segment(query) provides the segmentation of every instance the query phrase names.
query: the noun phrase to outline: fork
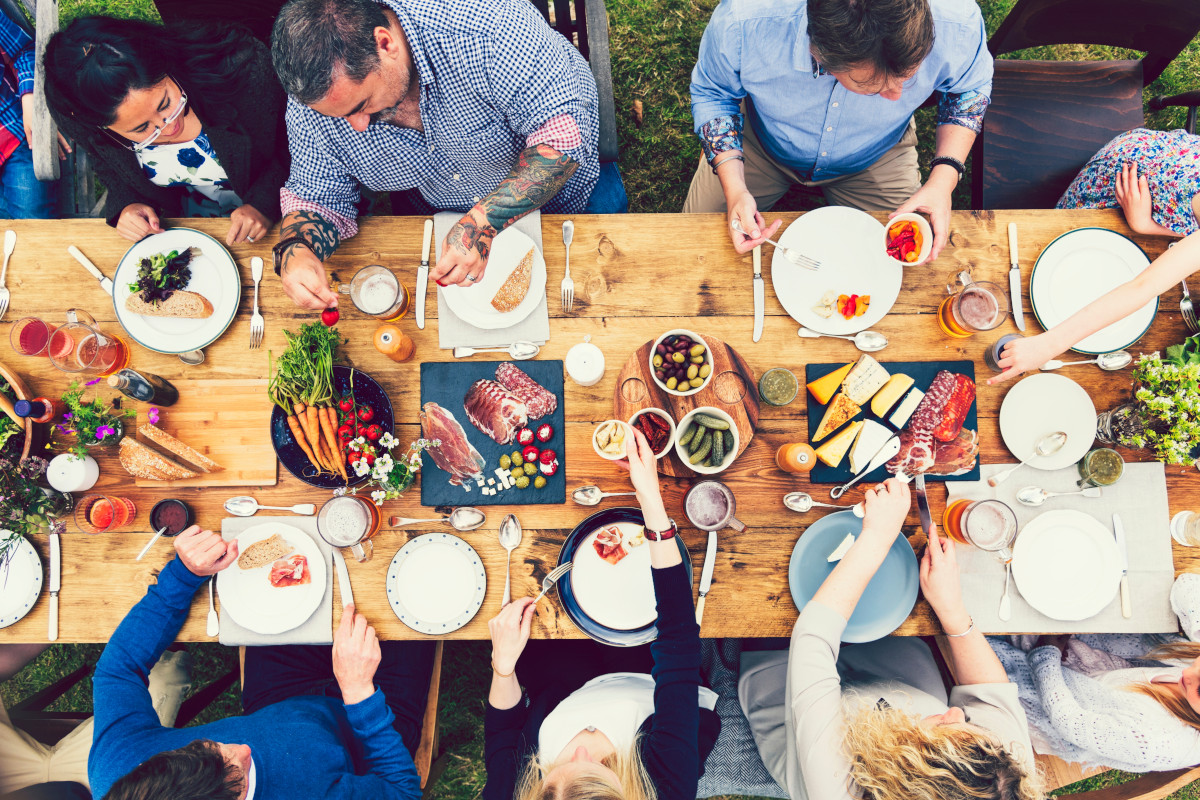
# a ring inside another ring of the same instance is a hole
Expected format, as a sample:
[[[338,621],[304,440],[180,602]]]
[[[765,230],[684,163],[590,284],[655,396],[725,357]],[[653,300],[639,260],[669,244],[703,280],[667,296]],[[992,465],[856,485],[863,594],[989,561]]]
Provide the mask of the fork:
[[[534,598],[533,606],[552,589],[560,578],[572,569],[573,561],[560,565],[553,570],[542,580],[542,591]]]
[[[561,284],[562,304],[564,312],[570,313],[573,307],[574,287],[574,282],[570,275],[569,256],[570,246],[572,242],[574,226],[572,219],[563,222],[563,240],[566,252],[565,265],[565,276]]]
[[[258,349],[262,343],[265,327],[264,319],[259,310],[258,301],[259,284],[262,278],[264,262],[262,258],[257,256],[251,259],[252,275],[255,285],[254,304],[250,330],[250,349]]]
[[[1200,331],[1200,324],[1198,324],[1191,297],[1187,285],[1186,280],[1181,282],[1182,288],[1182,298],[1180,302],[1180,311],[1187,328],[1194,333]]]
[[[776,241],[768,238],[764,240],[775,246],[792,264],[811,270],[815,271],[820,269],[822,263],[809,256],[800,253],[790,248],[781,245]],[[740,220],[734,218],[731,223],[732,230],[745,236],[749,236],[741,224]]]
[[[3,266],[0,270],[0,318],[2,318],[8,308],[10,300],[10,293],[5,284],[5,279],[10,258],[16,246],[16,232],[12,230],[6,230],[4,240],[4,255]]]

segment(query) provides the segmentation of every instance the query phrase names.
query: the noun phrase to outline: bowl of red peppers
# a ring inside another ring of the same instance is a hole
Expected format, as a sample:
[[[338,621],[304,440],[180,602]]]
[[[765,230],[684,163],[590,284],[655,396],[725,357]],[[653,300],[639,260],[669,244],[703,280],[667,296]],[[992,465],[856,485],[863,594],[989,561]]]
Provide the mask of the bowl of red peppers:
[[[918,265],[927,260],[932,249],[933,233],[929,222],[921,215],[914,213],[904,213],[890,219],[885,230],[885,248],[888,256],[906,266]]]
[[[628,420],[628,424],[645,435],[649,444],[657,459],[663,458],[670,450],[676,434],[676,426],[674,421],[668,413],[656,407],[648,407],[633,414]]]

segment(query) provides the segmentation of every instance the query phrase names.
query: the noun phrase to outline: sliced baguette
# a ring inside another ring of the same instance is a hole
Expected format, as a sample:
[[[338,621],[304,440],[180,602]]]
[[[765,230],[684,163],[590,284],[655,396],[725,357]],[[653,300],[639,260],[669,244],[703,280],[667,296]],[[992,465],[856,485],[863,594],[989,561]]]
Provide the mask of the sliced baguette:
[[[293,549],[286,539],[279,534],[275,534],[270,537],[250,545],[240,555],[237,562],[239,567],[244,570],[252,569],[271,564],[291,553]]]
[[[178,480],[197,477],[198,473],[184,467],[173,460],[157,453],[134,439],[126,437],[121,440],[119,457],[121,465],[134,477],[152,480]]]
[[[175,437],[152,424],[142,424],[138,429],[141,434],[159,446],[169,451],[185,461],[193,465],[202,472],[220,471],[224,469],[220,464]]]
[[[155,303],[145,303],[139,293],[133,293],[126,300],[126,309],[134,313],[147,316],[204,319],[210,317],[214,312],[214,307],[208,299],[197,293],[184,290],[176,290],[165,300]]]

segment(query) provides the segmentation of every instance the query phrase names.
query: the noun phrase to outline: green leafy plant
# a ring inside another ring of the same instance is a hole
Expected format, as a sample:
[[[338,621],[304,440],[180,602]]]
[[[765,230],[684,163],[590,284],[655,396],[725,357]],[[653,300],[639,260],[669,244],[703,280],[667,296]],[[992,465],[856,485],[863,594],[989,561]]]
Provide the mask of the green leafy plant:
[[[134,417],[136,412],[131,409],[120,409],[113,405],[105,403],[96,398],[85,402],[83,396],[87,387],[76,381],[70,384],[68,391],[63,394],[62,400],[67,410],[63,415],[63,420],[55,426],[62,433],[75,435],[76,442],[69,451],[81,458],[86,454],[88,445],[108,439],[116,436],[120,421],[124,418]]]
[[[334,495],[357,494],[359,488],[372,490],[369,495],[376,506],[381,506],[386,500],[397,499],[413,484],[422,464],[421,454],[428,446],[440,444],[440,440],[419,439],[411,443],[404,454],[394,457],[392,453],[401,443],[389,431],[374,443],[361,436],[349,442],[348,446],[351,451],[362,454],[361,458],[353,459],[352,471],[359,477],[370,475],[368,481],[361,486],[347,489],[343,487],[334,490]],[[365,458],[369,452],[371,459]]]
[[[1200,444],[1200,337],[1190,337],[1185,343],[1168,348],[1165,361],[1157,352],[1140,357],[1133,372],[1135,384],[1136,413],[1143,429],[1126,437],[1122,442],[1130,446],[1149,449],[1160,459],[1172,464],[1193,465],[1196,460],[1192,453]]]
[[[53,532],[62,533],[66,525],[57,517],[66,510],[65,497],[59,492],[44,489],[37,483],[45,472],[48,465],[46,459],[32,455],[20,462],[19,455],[4,452],[0,457],[0,571],[5,567],[21,537],[48,528]]]

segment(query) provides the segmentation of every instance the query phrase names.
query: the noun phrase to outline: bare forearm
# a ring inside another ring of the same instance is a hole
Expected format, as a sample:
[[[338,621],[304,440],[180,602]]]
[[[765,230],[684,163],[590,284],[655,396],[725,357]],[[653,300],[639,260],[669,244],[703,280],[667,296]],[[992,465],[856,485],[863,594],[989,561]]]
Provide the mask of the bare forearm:
[[[515,707],[522,697],[520,684],[514,673],[506,677],[502,677],[497,673],[493,671],[488,703],[494,708],[502,710]]]
[[[812,600],[819,602],[849,619],[867,586],[887,555],[891,545],[890,541],[885,543],[860,535],[850,549],[822,584]]]
[[[1008,679],[1006,672],[986,639],[977,627],[965,636],[943,637],[948,645],[952,671],[958,685],[967,685],[987,683],[1007,683]],[[972,621],[965,610],[961,607],[951,612],[938,613],[939,620],[945,632],[953,634],[962,634],[972,627]]]
[[[307,210],[289,212],[282,220],[280,236],[281,240],[296,237],[304,238],[312,251],[321,261],[325,261],[336,249],[340,242],[340,235],[336,226],[330,221],[316,212]],[[294,248],[290,248],[284,255],[283,262],[285,268]]]
[[[974,131],[964,126],[952,124],[942,124],[937,126],[935,133],[935,156],[948,156],[964,163],[970,154],[976,135]],[[932,169],[927,182],[945,182],[951,189],[958,184],[959,177],[957,171],[951,165],[939,164]]]

